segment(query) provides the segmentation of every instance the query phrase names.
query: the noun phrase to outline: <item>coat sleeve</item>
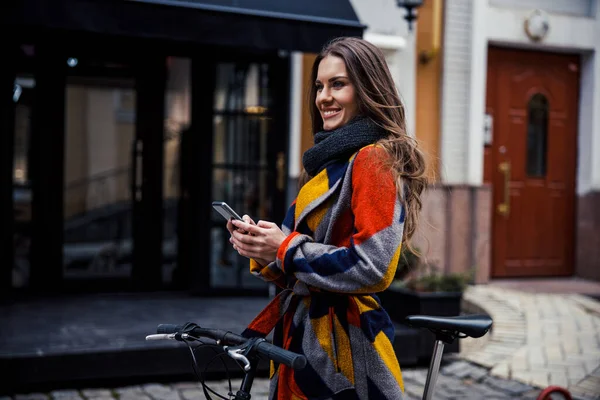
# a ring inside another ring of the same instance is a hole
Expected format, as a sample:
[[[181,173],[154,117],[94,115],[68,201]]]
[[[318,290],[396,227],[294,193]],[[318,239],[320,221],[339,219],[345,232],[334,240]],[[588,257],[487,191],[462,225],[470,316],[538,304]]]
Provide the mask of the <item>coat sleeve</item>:
[[[404,210],[397,192],[391,171],[383,166],[379,160],[386,155],[381,148],[372,147],[359,151],[352,165],[352,187],[351,208],[354,218],[354,231],[348,246],[340,247],[314,242],[310,236],[294,232],[289,235],[279,248],[276,263],[280,270],[312,287],[328,291],[348,293],[371,293],[385,290],[393,280],[400,254],[404,221]]]
[[[286,280],[283,272],[277,262],[272,262],[264,267],[254,259],[250,259],[250,273],[255,276],[265,281],[273,283],[280,287],[285,288],[286,286]],[[288,236],[291,234],[294,224],[294,220],[296,201],[294,200],[287,212],[281,227],[282,232]]]

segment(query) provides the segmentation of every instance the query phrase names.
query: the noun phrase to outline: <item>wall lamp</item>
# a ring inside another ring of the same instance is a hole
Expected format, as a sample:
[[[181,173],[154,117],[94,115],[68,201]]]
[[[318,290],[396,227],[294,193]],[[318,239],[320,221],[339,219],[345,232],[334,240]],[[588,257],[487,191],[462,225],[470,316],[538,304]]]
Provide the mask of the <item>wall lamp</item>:
[[[405,8],[407,12],[404,18],[408,23],[408,27],[409,31],[412,31],[412,24],[417,18],[417,14],[415,10],[423,4],[423,0],[396,0],[398,6]]]

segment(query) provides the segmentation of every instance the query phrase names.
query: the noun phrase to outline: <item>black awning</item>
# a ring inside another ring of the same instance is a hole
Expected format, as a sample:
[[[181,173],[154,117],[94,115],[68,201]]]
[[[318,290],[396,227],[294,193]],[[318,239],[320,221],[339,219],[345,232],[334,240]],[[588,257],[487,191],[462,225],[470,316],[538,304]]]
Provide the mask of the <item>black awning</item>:
[[[349,0],[21,0],[0,17],[1,24],[21,28],[56,29],[132,37],[140,37],[225,46],[250,47],[261,49],[279,49],[317,52],[327,40],[339,36],[362,36],[365,26],[360,23]]]

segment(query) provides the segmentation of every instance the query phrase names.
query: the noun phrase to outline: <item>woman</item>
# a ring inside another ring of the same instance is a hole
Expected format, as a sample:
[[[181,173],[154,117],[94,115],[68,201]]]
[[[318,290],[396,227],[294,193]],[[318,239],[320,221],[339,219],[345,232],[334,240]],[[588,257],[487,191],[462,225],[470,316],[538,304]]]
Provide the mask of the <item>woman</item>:
[[[421,206],[420,196],[425,184],[423,156],[405,130],[404,110],[382,53],[372,44],[357,38],[339,38],[329,43],[316,58],[312,71],[311,109],[315,145],[303,155],[304,169],[299,192],[280,228],[274,223],[261,221],[255,224],[247,215],[242,221],[229,221],[227,226],[231,234],[231,242],[238,253],[251,259],[250,270],[256,276],[275,283],[284,289],[257,317],[244,333],[248,336],[265,336],[274,328],[274,343],[307,356],[308,367],[296,372],[283,365],[272,365],[271,399],[401,399],[404,388],[400,369],[392,345],[394,337],[393,325],[375,294],[386,289],[394,277],[402,243],[413,236]]]

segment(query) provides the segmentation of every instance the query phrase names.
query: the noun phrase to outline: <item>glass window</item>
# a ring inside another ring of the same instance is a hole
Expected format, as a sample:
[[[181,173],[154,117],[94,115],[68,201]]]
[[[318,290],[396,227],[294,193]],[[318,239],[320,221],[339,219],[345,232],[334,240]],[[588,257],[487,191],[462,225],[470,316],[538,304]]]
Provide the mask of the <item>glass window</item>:
[[[527,157],[526,161],[527,175],[531,177],[543,177],[546,175],[547,163],[547,137],[549,110],[549,104],[545,95],[536,92],[531,98],[528,104],[527,146]]]
[[[272,122],[269,110],[271,101],[269,90],[269,65],[261,63],[221,63],[217,65],[217,81],[215,91],[213,158],[213,200],[225,201],[241,215],[248,214],[256,221],[266,218],[269,207],[267,156],[267,142]],[[213,287],[263,288],[265,283],[247,273],[247,259],[238,255],[231,247],[223,218],[214,211],[212,237],[213,248],[211,278]]]
[[[31,215],[31,206],[32,196],[30,183],[29,164],[31,125],[31,115],[36,81],[32,75],[19,74],[15,79],[13,91],[13,100],[15,104],[14,149],[13,180],[13,192],[15,227],[14,236],[15,256],[13,272],[13,286],[17,288],[26,287],[29,282],[30,231]]]
[[[66,88],[65,121],[65,133],[64,244],[63,248],[64,274],[65,278],[130,277],[132,256],[131,173],[132,144],[135,136],[135,110],[136,98],[133,79],[119,78],[82,78],[70,77]]]
[[[179,199],[181,195],[180,179],[182,168],[182,136],[189,134],[189,128],[191,120],[191,80],[190,76],[191,60],[187,58],[167,57],[167,78],[165,96],[165,132],[163,148],[164,154],[163,185],[163,214],[164,218],[163,245],[163,284],[171,284],[176,273],[178,245]]]

